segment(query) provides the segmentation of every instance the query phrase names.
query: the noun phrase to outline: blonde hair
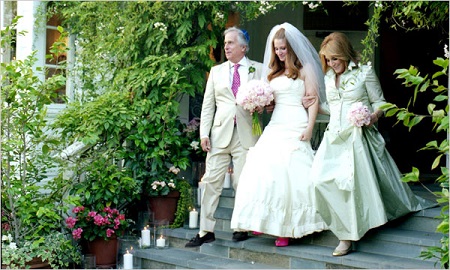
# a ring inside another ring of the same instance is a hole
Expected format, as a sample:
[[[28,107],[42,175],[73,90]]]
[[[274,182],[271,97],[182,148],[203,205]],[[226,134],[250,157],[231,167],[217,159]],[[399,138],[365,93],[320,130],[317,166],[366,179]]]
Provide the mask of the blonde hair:
[[[268,75],[268,80],[270,81],[274,78],[280,76],[284,74],[284,70],[287,69],[288,71],[287,77],[294,79],[298,78],[302,65],[289,43],[286,37],[284,28],[280,28],[275,34],[272,40],[271,44],[271,48],[272,52],[269,66],[271,71]],[[285,62],[282,62],[275,53],[274,42],[275,39],[281,39],[286,42],[287,56]]]
[[[321,62],[323,72],[326,73],[330,68],[327,64],[326,58],[336,58],[345,62],[345,70],[347,70],[349,61],[353,61],[357,66],[359,61],[359,54],[354,49],[348,38],[344,33],[338,32],[333,32],[326,37],[323,41],[320,48],[319,54]]]

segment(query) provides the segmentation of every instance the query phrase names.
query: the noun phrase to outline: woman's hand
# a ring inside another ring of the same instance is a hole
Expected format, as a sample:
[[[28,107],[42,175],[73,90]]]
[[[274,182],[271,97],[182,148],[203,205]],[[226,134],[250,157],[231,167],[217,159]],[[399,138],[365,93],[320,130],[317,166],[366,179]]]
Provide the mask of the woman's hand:
[[[311,140],[312,136],[312,129],[306,129],[300,136],[300,138],[299,136],[300,141],[307,141]]]
[[[257,107],[256,106],[255,111],[259,113],[257,114],[262,114],[264,110],[264,107]]]
[[[265,108],[267,112],[268,113],[272,113],[274,109],[275,103],[273,100],[269,105],[265,106]]]
[[[369,125],[366,126],[370,127],[373,126],[377,121],[378,123],[379,118],[383,115],[383,111],[379,110],[376,111],[370,115],[370,121]]]
[[[302,104],[305,109],[309,108],[312,105],[317,101],[317,96],[304,96],[302,99]]]

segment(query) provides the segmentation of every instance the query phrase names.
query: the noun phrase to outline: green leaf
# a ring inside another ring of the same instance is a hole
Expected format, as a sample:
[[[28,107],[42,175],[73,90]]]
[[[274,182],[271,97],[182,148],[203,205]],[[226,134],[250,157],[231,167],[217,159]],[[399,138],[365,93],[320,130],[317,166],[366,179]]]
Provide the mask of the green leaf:
[[[46,155],[48,154],[50,149],[48,145],[46,144],[45,143],[42,147],[42,152],[45,156]]]

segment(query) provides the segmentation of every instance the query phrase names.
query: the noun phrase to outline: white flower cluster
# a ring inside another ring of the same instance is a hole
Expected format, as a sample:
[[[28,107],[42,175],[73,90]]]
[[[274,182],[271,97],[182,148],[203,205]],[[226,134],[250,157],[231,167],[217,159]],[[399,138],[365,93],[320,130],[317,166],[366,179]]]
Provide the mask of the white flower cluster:
[[[308,5],[309,8],[312,9],[312,10],[318,8],[321,3],[321,1],[313,1],[309,2],[307,1],[303,1],[302,4],[304,5]]]
[[[447,58],[449,58],[449,53],[448,46],[449,45],[445,44],[444,49],[444,56]]]
[[[369,125],[370,123],[371,118],[370,116],[370,112],[367,106],[363,105],[363,103],[362,102],[359,102],[352,104],[347,116],[349,121],[355,126],[360,127],[364,125]]]
[[[9,242],[9,246],[7,246],[11,249],[17,249],[17,246],[15,242],[11,242],[13,241],[13,238],[11,234],[7,234],[9,235],[2,235],[2,242]]]
[[[375,1],[375,7],[378,8],[382,8],[383,7],[381,1]]]
[[[157,30],[158,29],[161,31],[167,31],[167,27],[164,23],[160,22],[156,22],[155,24],[154,22],[154,26]]]
[[[175,174],[176,176],[180,171],[180,169],[175,167],[176,166],[172,166],[169,170],[171,172]]]
[[[220,12],[217,12],[216,15],[217,18],[221,20],[224,19],[224,14]]]
[[[159,186],[163,188],[166,186],[166,182],[164,181],[153,181],[151,185],[153,190],[157,190]],[[170,179],[168,184],[167,182],[167,186],[168,186],[173,189],[176,187],[175,182],[174,184],[174,180],[171,179],[171,181]]]
[[[116,31],[122,33],[124,33],[124,27],[122,26],[117,28],[116,27]]]
[[[270,10],[275,9],[277,8],[268,1],[261,1],[261,6],[258,8],[262,15],[263,15],[269,12]]]
[[[105,28],[105,25],[103,23],[99,23],[101,24],[96,28],[99,30],[101,30]]]
[[[199,148],[199,143],[200,145],[199,141],[192,141],[190,145],[193,149],[194,150],[198,150]]]
[[[274,98],[273,93],[273,89],[269,85],[269,84],[261,80],[251,80],[246,84],[240,87],[239,88],[236,98],[238,104],[242,106],[246,110],[250,111],[252,113],[259,107],[263,107],[268,105],[272,102]]]

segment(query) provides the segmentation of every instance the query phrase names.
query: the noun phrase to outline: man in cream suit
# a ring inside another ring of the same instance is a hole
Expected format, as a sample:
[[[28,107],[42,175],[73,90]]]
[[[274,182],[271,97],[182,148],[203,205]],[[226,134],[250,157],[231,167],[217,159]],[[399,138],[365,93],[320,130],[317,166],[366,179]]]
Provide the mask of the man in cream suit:
[[[200,232],[186,244],[186,247],[196,247],[215,240],[214,230],[215,224],[214,214],[216,210],[222,190],[223,182],[231,160],[234,169],[232,186],[236,191],[239,178],[249,148],[254,146],[259,136],[252,135],[252,118],[250,113],[237,104],[233,90],[253,79],[261,79],[262,64],[251,60],[246,57],[248,50],[248,37],[245,32],[235,27],[230,27],[224,33],[224,48],[227,61],[212,68],[209,75],[204,95],[201,114],[200,132],[202,149],[207,152],[205,173],[202,179],[204,186],[201,203],[200,224]],[[248,232],[233,232],[233,241],[242,241],[248,238]],[[239,74],[234,74],[236,69]]]

